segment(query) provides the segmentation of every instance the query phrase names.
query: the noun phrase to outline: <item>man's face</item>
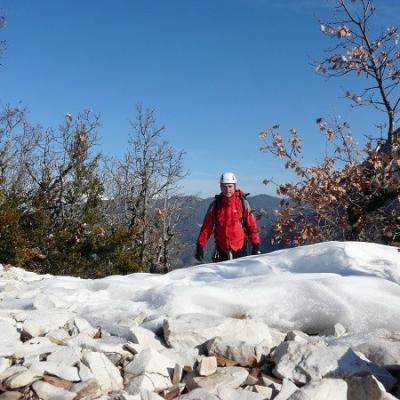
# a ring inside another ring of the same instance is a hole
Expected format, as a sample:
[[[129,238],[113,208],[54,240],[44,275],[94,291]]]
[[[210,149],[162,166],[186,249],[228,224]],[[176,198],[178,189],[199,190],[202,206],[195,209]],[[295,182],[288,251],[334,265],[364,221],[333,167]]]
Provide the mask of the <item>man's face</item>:
[[[232,197],[235,191],[235,185],[233,184],[220,184],[222,194],[227,197]]]

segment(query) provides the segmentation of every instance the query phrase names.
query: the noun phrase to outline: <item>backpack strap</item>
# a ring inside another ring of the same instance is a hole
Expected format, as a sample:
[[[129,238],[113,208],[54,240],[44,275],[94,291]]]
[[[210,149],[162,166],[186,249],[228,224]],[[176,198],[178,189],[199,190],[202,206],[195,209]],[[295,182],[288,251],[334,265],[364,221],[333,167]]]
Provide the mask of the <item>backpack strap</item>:
[[[241,203],[242,214],[242,218],[241,222],[246,235],[248,230],[247,227],[246,219],[245,218],[244,213],[246,209],[250,211],[250,206],[246,198],[250,193],[244,193],[240,191],[239,196]],[[214,207],[213,211],[214,215],[214,230],[217,225],[217,212],[220,205],[220,201],[221,195],[219,195],[221,194],[215,195],[215,200],[211,203],[210,208],[213,206]]]
[[[220,196],[222,195],[215,195],[215,198],[213,202],[212,202],[210,207],[212,206],[214,207],[213,212],[213,221],[214,229],[216,228],[217,224],[217,213],[220,203]]]

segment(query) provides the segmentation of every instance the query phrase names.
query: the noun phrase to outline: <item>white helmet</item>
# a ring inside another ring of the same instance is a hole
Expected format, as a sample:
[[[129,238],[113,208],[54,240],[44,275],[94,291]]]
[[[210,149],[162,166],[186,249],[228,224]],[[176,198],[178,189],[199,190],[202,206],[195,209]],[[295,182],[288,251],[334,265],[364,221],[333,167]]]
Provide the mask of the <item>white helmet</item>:
[[[220,183],[223,184],[237,184],[237,180],[235,175],[231,172],[226,172],[222,174],[220,178]]]

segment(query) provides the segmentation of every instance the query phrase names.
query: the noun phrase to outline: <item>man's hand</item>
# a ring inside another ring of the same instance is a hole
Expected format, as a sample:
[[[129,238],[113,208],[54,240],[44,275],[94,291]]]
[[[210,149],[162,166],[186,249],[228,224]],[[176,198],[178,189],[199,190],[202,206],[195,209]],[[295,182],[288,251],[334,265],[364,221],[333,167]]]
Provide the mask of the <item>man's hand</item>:
[[[252,250],[251,254],[254,255],[261,254],[260,247],[259,249],[259,244],[255,244],[252,246]]]
[[[202,260],[203,262],[204,256],[204,252],[203,248],[199,245],[197,244],[195,256],[196,259],[201,262]]]

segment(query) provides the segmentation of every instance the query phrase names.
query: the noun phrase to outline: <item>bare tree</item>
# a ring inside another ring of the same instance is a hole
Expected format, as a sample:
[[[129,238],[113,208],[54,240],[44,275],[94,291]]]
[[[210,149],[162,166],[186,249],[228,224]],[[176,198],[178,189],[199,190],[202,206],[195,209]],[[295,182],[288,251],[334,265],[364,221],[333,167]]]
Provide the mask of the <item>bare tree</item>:
[[[0,40],[0,61],[1,59],[3,54],[6,48],[7,43],[6,42],[5,40]],[[0,15],[0,29],[4,28],[4,27],[6,23],[6,19],[4,15]],[[0,64],[1,66],[1,62]]]
[[[368,105],[384,112],[387,119],[387,136],[384,141],[369,139],[363,148],[358,148],[354,142],[349,124],[338,119],[329,123],[322,118],[316,120],[320,132],[325,135],[328,149],[321,163],[309,166],[305,165],[302,159],[301,137],[295,129],[291,129],[286,143],[278,125],[262,131],[260,135],[264,142],[261,150],[283,160],[286,168],[292,170],[298,178],[298,182],[276,183],[278,195],[283,196],[280,209],[276,211],[274,238],[287,244],[300,244],[328,240],[357,240],[396,244],[400,243],[400,221],[399,216],[400,180],[399,135],[396,126],[400,104],[399,84],[400,80],[399,62],[398,27],[391,27],[372,39],[371,19],[376,11],[372,0],[338,0],[336,19],[332,22],[321,22],[321,31],[335,38],[339,43],[333,48],[328,50],[328,57],[316,65],[316,71],[330,77],[338,77],[353,73],[357,76],[364,76],[374,83],[357,95],[347,90],[346,94],[356,106]],[[266,179],[265,183],[275,182]]]
[[[119,209],[119,220],[128,225],[136,233],[132,239],[139,255],[139,262],[148,269],[160,271],[168,269],[169,257],[169,250],[176,237],[175,226],[179,218],[179,211],[178,202],[174,198],[178,193],[178,183],[185,175],[183,168],[183,160],[184,152],[176,150],[162,138],[165,128],[164,126],[157,126],[154,109],[144,109],[140,104],[136,106],[137,114],[136,119],[130,123],[133,130],[129,142],[130,147],[122,160],[115,160],[111,163],[110,174],[112,178],[112,188],[109,197],[114,199],[112,203]]]
[[[320,22],[321,31],[337,40],[337,44],[332,48],[328,50],[328,56],[316,65],[316,71],[328,77],[341,77],[348,74],[367,78],[367,87],[360,93],[355,93],[349,90],[345,94],[352,102],[353,106],[372,106],[384,113],[386,117],[387,141],[391,146],[394,141],[394,133],[399,120],[400,98],[399,84],[400,80],[400,52],[398,27],[392,25],[378,35],[373,35],[372,23],[375,9],[373,0],[338,0],[334,21]]]

